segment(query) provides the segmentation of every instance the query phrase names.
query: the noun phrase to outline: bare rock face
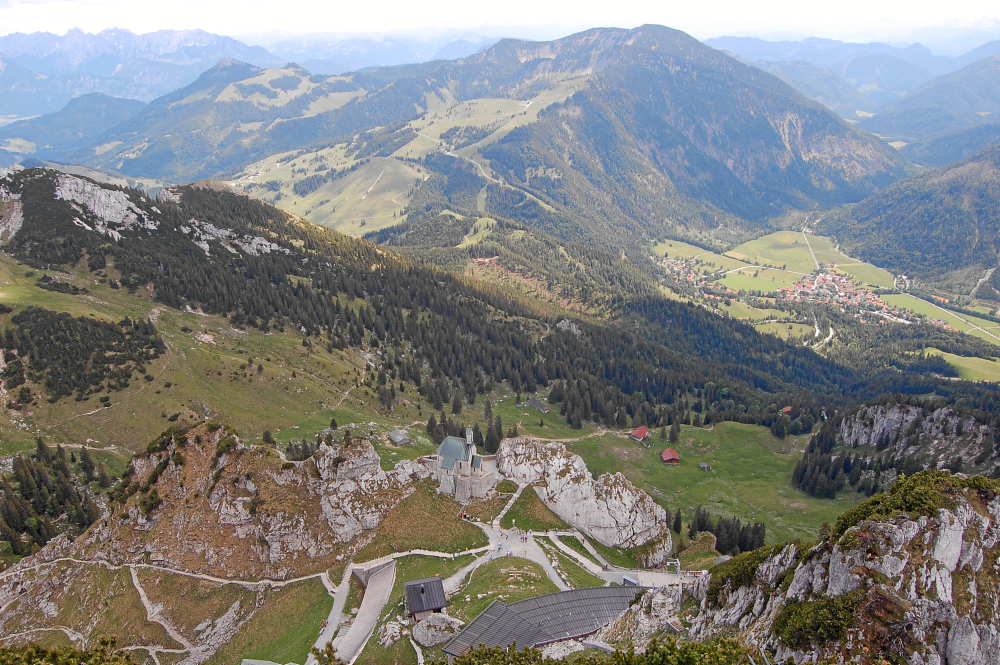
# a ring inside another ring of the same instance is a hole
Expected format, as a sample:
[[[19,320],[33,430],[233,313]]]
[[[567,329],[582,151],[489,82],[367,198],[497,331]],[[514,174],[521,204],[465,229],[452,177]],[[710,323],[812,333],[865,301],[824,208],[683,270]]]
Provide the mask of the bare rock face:
[[[395,643],[403,637],[405,630],[404,626],[399,621],[388,621],[383,625],[379,635],[379,643],[384,647]]]
[[[597,638],[609,644],[616,645],[626,648],[631,647],[642,653],[654,636],[658,634],[677,632],[681,627],[678,616],[682,601],[689,594],[675,587],[664,587],[650,590],[643,594],[638,601],[615,620],[599,631]]]
[[[11,239],[21,227],[23,223],[23,207],[18,193],[10,191],[0,182],[0,242],[5,243]]]
[[[371,444],[359,439],[348,445],[324,446],[304,462],[284,462],[271,448],[243,446],[229,431],[201,426],[176,435],[159,450],[134,457],[129,476],[138,488],[124,504],[112,504],[110,516],[98,521],[73,544],[71,550],[80,558],[96,558],[115,563],[149,562],[224,577],[268,577],[280,579],[320,570],[350,556],[364,534],[378,527],[388,512],[412,490],[412,480],[423,472],[423,466],[410,464],[385,472]],[[150,479],[162,503],[149,510],[148,491],[140,489]],[[44,549],[39,558],[49,557]]]
[[[89,180],[70,175],[60,174],[56,182],[55,197],[69,202],[81,216],[73,221],[79,226],[108,236],[115,240],[120,240],[121,232],[139,229],[155,230],[159,224],[150,218],[147,213],[135,205],[124,191],[101,186]]]
[[[735,632],[752,645],[774,652],[777,660],[811,663],[829,659],[839,662],[881,663],[885,654],[905,652],[907,665],[967,665],[996,662],[1000,647],[1000,586],[1000,497],[994,489],[970,488],[948,490],[948,506],[923,516],[861,521],[834,540],[827,540],[805,552],[795,545],[773,546],[743,556],[744,583],[737,585],[723,577],[715,581],[716,594],[709,593],[689,632],[696,640]],[[786,644],[781,636],[791,609],[798,608],[805,615],[823,612],[823,606],[837,599],[853,599],[841,639]]]
[[[451,639],[462,627],[465,623],[460,620],[442,613],[431,614],[431,615],[417,623],[412,630],[413,637],[419,645],[426,647],[431,647],[443,644]]]
[[[664,510],[648,494],[637,488],[621,473],[609,473],[593,478],[581,457],[568,452],[562,443],[540,441],[528,438],[504,439],[498,451],[498,468],[503,475],[518,482],[537,484],[534,489],[543,502],[563,520],[607,546],[623,548],[635,548],[646,546],[646,565],[656,566],[670,553],[671,540]]]
[[[943,467],[960,458],[968,468],[991,469],[997,462],[997,454],[993,449],[994,439],[989,426],[947,407],[932,409],[911,405],[876,405],[863,406],[843,419],[837,429],[837,441],[848,448],[887,451],[894,457],[929,457],[939,469]],[[878,489],[886,489],[896,478],[888,474]]]

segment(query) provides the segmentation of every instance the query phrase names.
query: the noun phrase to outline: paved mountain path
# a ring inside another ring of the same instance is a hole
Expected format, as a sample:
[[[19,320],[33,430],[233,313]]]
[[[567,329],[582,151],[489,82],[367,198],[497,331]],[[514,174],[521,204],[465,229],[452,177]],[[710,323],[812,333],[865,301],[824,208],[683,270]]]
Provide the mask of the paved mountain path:
[[[350,665],[355,661],[375,629],[395,582],[396,574],[396,567],[394,562],[375,573],[368,581],[362,601],[355,618],[346,634],[342,637],[338,637],[334,644],[336,654],[339,659]]]

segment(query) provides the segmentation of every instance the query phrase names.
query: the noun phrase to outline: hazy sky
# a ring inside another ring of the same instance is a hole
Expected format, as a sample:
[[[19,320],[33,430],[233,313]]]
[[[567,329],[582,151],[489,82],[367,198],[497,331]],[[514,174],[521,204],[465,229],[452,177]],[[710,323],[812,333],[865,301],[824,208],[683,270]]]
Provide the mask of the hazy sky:
[[[273,32],[298,33],[335,32],[391,32],[448,28],[496,30],[513,26],[559,33],[582,27],[599,26],[630,27],[644,23],[660,23],[684,30],[702,38],[724,34],[792,35],[805,34],[845,39],[908,40],[917,29],[931,26],[966,27],[982,26],[996,32],[1000,27],[1000,3],[993,0],[950,0],[944,3],[915,0],[836,0],[827,3],[802,0],[620,0],[597,2],[590,0],[503,0],[495,3],[482,0],[279,0],[0,0],[0,33],[44,30],[60,33],[77,26],[90,32],[117,26],[140,32],[164,29],[198,28],[235,36]]]

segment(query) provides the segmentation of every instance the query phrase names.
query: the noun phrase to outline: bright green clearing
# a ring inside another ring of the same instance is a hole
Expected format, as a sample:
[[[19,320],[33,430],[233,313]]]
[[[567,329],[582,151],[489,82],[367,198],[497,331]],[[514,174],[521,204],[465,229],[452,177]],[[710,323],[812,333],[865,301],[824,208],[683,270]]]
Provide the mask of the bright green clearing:
[[[935,348],[928,348],[924,350],[929,354],[941,356],[958,371],[961,378],[969,380],[978,381],[996,382],[1000,381],[1000,360],[961,356],[945,352]]]
[[[768,293],[776,291],[782,287],[790,287],[802,278],[802,275],[777,269],[748,267],[737,272],[731,272],[717,282],[721,285],[739,291],[757,291],[763,293]]]
[[[511,602],[559,591],[539,565],[531,561],[515,557],[503,557],[481,565],[471,573],[464,589],[453,597],[449,606],[448,613],[467,622],[476,617],[495,600]]]
[[[571,528],[546,506],[538,496],[533,487],[526,487],[501,521],[501,526],[506,529],[515,527],[522,530],[535,531],[562,530]]]
[[[888,304],[905,309],[932,319],[941,320],[957,330],[1000,346],[1000,329],[995,328],[996,324],[988,320],[963,313],[959,314],[935,305],[930,302],[909,294],[890,294],[882,297]]]
[[[207,661],[207,665],[230,665],[244,658],[267,660],[279,663],[304,663],[311,647],[319,633],[322,621],[326,619],[332,606],[332,599],[320,581],[316,578],[282,588],[272,595],[265,606],[257,611],[250,620],[241,626],[231,640]]]
[[[767,429],[759,426],[725,422],[708,429],[683,426],[679,443],[669,444],[680,452],[682,463],[677,466],[666,466],[659,460],[659,453],[667,444],[656,439],[651,449],[639,447],[626,438],[613,435],[589,438],[570,445],[572,451],[582,455],[593,473],[620,471],[671,511],[682,508],[686,522],[695,507],[701,505],[714,514],[731,514],[746,519],[762,521],[766,525],[768,542],[814,537],[820,524],[833,521],[839,514],[857,502],[853,495],[843,495],[836,500],[815,499],[791,486],[791,473],[808,439],[804,436],[778,440]],[[698,469],[700,461],[712,465],[709,473]]]

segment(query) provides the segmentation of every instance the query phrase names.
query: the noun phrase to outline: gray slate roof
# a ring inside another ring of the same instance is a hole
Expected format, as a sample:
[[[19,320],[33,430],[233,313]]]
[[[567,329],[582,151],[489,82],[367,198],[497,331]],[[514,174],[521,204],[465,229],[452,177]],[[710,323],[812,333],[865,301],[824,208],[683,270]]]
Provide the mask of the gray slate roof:
[[[401,430],[393,430],[388,435],[390,440],[397,444],[407,443],[411,440],[408,435],[405,431]]]
[[[452,469],[457,460],[463,460],[467,459],[466,446],[466,442],[464,438],[453,436],[448,436],[440,443],[437,453],[441,458],[441,467],[445,469]]]
[[[589,635],[610,623],[624,612],[638,595],[645,591],[647,587],[629,586],[611,586],[579,589],[554,593],[508,604],[496,600],[443,648],[446,654],[458,656],[477,646],[504,647],[513,645],[518,649],[533,647],[556,641]]]
[[[407,609],[410,614],[441,609],[447,605],[442,578],[432,577],[405,582],[405,596]]]

